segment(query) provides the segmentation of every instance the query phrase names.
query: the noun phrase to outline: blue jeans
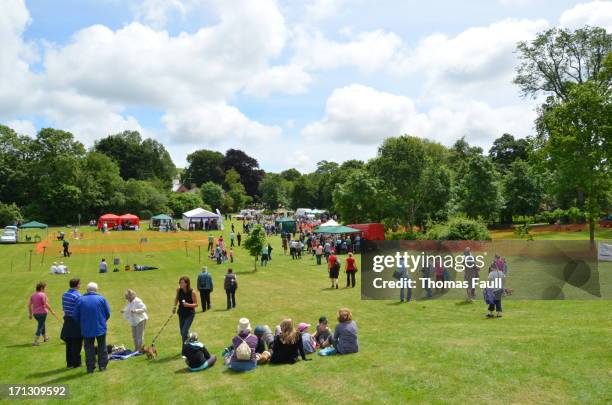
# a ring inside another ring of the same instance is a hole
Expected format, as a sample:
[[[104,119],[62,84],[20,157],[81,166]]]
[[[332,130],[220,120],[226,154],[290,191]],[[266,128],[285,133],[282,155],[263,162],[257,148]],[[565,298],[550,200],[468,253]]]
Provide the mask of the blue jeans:
[[[45,324],[47,316],[47,314],[33,314],[33,317],[36,319],[37,323],[36,336],[42,336],[40,335],[46,336],[46,331]]]
[[[228,368],[232,370],[232,371],[241,372],[249,371],[255,369],[257,365],[257,363],[253,361],[243,361],[233,360],[235,361],[230,361]]]
[[[411,288],[407,287],[405,288],[401,288],[400,291],[400,301],[404,301],[405,295],[406,293],[406,301],[408,302],[411,300],[412,292]],[[405,278],[407,279],[401,279],[399,280],[407,283],[409,279]]]
[[[187,340],[189,334],[189,330],[193,322],[195,316],[195,312],[190,312],[186,314],[183,314],[179,313],[179,327],[182,340],[182,344],[183,343]]]

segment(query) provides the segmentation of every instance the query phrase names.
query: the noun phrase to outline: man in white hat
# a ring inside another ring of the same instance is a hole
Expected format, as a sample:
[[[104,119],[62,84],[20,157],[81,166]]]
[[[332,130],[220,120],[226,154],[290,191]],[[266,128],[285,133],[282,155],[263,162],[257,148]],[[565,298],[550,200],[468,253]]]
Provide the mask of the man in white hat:
[[[53,263],[50,268],[50,274],[56,274],[58,273],[57,262],[53,262]]]

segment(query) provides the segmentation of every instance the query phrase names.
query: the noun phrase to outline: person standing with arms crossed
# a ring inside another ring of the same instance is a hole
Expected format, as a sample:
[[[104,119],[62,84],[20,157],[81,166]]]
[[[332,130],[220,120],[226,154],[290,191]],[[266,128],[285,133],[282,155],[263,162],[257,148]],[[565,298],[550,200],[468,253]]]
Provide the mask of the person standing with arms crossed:
[[[179,327],[182,341],[181,342],[181,349],[187,339],[189,334],[189,330],[193,322],[195,315],[195,309],[198,305],[197,300],[197,296],[194,290],[190,286],[190,279],[186,276],[182,276],[179,280],[179,287],[176,291],[176,294],[174,302],[173,313],[177,313],[177,307],[178,305]]]
[[[199,291],[200,295],[201,302],[202,308],[202,312],[206,312],[207,308],[209,311],[211,308],[210,299],[210,295],[213,290],[213,281],[211,276],[208,270],[207,266],[202,266],[201,272],[198,276],[197,281],[197,287]]]

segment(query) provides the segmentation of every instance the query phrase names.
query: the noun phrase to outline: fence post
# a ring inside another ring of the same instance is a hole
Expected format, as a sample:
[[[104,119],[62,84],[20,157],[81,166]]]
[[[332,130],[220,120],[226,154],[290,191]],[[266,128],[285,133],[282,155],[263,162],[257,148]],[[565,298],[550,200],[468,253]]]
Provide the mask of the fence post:
[[[32,263],[32,252],[34,251],[30,250],[29,253],[29,270],[31,273]]]
[[[201,261],[201,247],[202,246],[198,245],[198,262],[200,265]]]
[[[185,245],[185,248],[186,256],[188,256],[187,241],[187,240],[184,241]]]
[[[46,251],[46,246],[43,246],[43,254],[41,260],[41,264],[45,263],[44,262],[45,255]]]

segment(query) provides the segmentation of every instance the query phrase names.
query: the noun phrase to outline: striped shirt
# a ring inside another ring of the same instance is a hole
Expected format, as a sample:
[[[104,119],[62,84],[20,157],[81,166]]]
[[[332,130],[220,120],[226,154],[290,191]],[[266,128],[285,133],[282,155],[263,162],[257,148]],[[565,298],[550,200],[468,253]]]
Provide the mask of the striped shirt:
[[[63,310],[66,316],[73,317],[74,315],[74,309],[77,301],[81,295],[76,289],[70,289],[64,293],[62,297],[62,304]]]

